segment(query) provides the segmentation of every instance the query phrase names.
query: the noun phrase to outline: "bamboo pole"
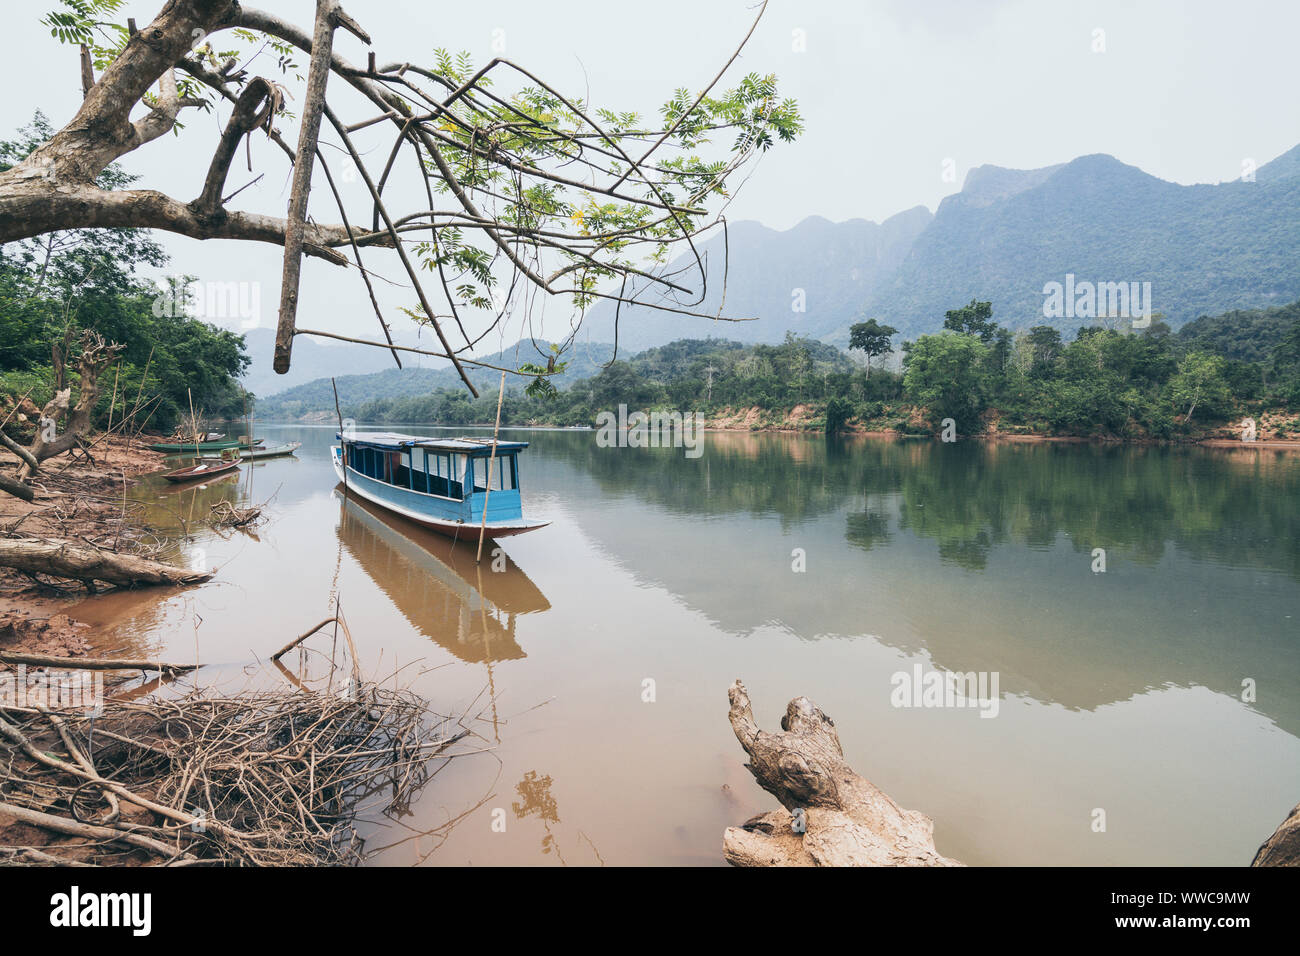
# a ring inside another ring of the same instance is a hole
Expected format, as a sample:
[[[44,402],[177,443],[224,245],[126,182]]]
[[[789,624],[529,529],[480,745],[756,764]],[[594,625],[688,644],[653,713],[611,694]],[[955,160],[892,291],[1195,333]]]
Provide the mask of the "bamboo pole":
[[[112,396],[110,400],[110,405],[106,432],[112,433],[112,425],[114,409],[118,387],[118,383],[120,375],[121,363],[118,363],[115,368],[115,378]]]
[[[495,460],[504,392],[505,378],[506,374],[503,370],[501,374],[495,424],[487,474],[485,480],[485,494],[483,514],[476,558],[476,564],[480,564],[490,498],[492,471],[493,464]]]
[[[137,414],[144,387],[150,368],[152,359],[156,346],[153,346],[151,350],[145,366],[130,417],[134,419],[135,415]],[[133,437],[132,433],[127,432],[127,450],[130,451]],[[139,426],[136,430],[137,435],[143,426]]]
[[[187,396],[191,413],[191,424],[194,430],[195,450],[195,456],[199,456],[199,440],[198,423],[194,408],[191,389],[187,386]]]
[[[348,490],[347,467],[348,469],[345,437],[343,433],[343,423],[335,379],[331,376],[331,382],[333,390],[339,429],[340,450],[345,498],[347,494]]]

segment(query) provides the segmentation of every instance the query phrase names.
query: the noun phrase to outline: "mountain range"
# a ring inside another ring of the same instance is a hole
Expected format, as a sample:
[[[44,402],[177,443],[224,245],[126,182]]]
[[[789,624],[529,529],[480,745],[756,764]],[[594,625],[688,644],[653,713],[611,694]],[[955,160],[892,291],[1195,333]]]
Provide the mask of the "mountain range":
[[[614,305],[603,301],[588,313],[580,339],[594,343],[618,342],[620,356],[681,339],[720,338],[747,343],[779,343],[788,331],[844,347],[852,323],[871,317],[900,330],[895,343],[941,328],[944,312],[976,299],[992,301],[994,320],[1015,330],[1045,323],[1072,334],[1087,319],[1044,317],[1044,285],[1071,277],[1095,283],[1150,283],[1152,306],[1175,330],[1198,316],[1281,305],[1300,299],[1300,149],[1299,145],[1256,170],[1253,180],[1186,186],[1164,181],[1102,153],[1030,171],[986,165],[970,170],[960,191],[944,199],[935,213],[920,205],[877,223],[858,218],[836,223],[814,215],[785,232],[744,220],[699,246],[708,277],[703,302],[691,310],[753,321],[720,321],[625,305],[616,317]],[[426,366],[398,373],[389,354],[377,349],[298,339],[291,373],[278,377],[269,370],[273,331],[258,329],[245,335],[254,361],[243,383],[257,395],[268,396],[346,369],[352,376],[381,371],[376,389],[407,393],[457,381],[442,360],[406,355],[403,364]],[[569,355],[574,373],[608,358],[609,345],[581,345]],[[539,360],[530,347],[506,349],[492,364]],[[683,255],[668,267],[672,272],[694,261]],[[481,378],[495,387],[495,372]],[[687,269],[683,282],[698,282]]]
[[[733,225],[725,245],[719,236],[700,246],[708,262],[708,291],[697,311],[759,317],[755,322],[723,323],[659,313],[647,307],[624,307],[619,320],[619,342],[637,350],[678,338],[717,335],[744,342],[780,342],[787,330],[846,346],[849,326],[870,316],[896,328],[904,339],[941,328],[945,312],[975,299],[992,301],[995,320],[1014,329],[1047,323],[1073,333],[1082,321],[1044,318],[1044,285],[1072,274],[1087,282],[1150,282],[1154,307],[1174,329],[1201,315],[1285,304],[1300,297],[1300,145],[1256,171],[1254,180],[1186,186],[1164,181],[1102,153],[1031,171],[984,165],[969,171],[961,191],[944,199],[934,215],[918,206],[878,224],[858,219],[836,224],[814,216],[781,233],[747,221]],[[587,318],[593,338],[612,340],[614,307],[602,302]],[[691,260],[682,255],[668,269],[685,268]],[[722,293],[723,262],[729,263],[724,304]],[[806,311],[795,311],[801,292]]]

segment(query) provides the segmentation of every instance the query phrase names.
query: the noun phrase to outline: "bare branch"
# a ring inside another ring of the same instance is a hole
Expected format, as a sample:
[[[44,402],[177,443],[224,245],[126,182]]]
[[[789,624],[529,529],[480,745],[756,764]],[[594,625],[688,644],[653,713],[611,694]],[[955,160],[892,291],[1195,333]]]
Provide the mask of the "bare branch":
[[[282,374],[289,371],[300,284],[303,241],[309,194],[327,82],[329,76],[333,37],[338,6],[336,0],[317,0],[313,53],[308,73],[307,90],[300,126],[284,248],[284,262],[279,313],[273,363],[274,371]]]

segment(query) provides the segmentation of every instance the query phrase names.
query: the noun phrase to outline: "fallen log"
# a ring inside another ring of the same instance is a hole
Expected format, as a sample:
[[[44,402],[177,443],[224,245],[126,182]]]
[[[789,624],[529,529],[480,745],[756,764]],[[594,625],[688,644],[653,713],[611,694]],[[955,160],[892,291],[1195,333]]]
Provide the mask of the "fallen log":
[[[6,476],[0,475],[0,490],[19,498],[27,502],[32,502],[34,498],[34,489],[20,481],[15,480]]]
[[[1297,805],[1275,831],[1259,848],[1251,863],[1251,867],[1300,866],[1300,805]]]
[[[728,827],[724,835],[724,857],[735,866],[962,866],[938,853],[933,842],[933,820],[916,811],[903,809],[846,763],[834,723],[805,696],[789,701],[780,734],[761,730],[754,720],[750,699],[742,682],[738,680],[728,690],[731,727],[751,760],[746,766],[763,788],[774,795],[786,808],[756,816],[739,827]]]
[[[162,673],[180,673],[194,670],[202,665],[194,664],[183,664],[133,659],[76,658],[48,656],[0,650],[0,663],[12,665],[40,666],[67,669],[94,670],[131,670],[154,671]]]
[[[57,540],[23,539],[0,539],[0,566],[13,568],[28,573],[38,573],[88,582],[99,581],[122,586],[145,585],[182,585],[198,583],[210,579],[215,572],[189,570],[127,554],[123,554]]]

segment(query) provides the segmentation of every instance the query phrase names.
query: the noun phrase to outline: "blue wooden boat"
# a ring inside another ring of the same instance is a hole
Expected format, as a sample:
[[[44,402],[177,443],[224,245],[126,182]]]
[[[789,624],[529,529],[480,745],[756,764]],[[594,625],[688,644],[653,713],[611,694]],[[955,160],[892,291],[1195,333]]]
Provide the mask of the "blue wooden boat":
[[[334,471],[350,491],[380,507],[436,531],[457,538],[476,538],[487,510],[485,533],[488,538],[508,537],[544,527],[550,522],[530,521],[523,518],[517,455],[529,446],[527,442],[497,441],[494,455],[492,438],[431,438],[384,432],[364,432],[337,436],[342,444],[330,447]]]

